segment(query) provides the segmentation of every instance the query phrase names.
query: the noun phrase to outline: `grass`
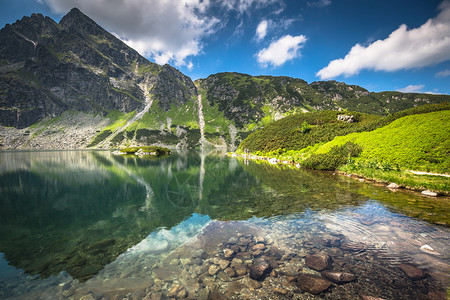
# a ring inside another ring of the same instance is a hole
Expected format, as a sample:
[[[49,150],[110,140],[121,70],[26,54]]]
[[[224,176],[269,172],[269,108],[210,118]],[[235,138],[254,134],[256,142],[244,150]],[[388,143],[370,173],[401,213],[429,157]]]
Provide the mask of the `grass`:
[[[383,182],[387,184],[393,182],[401,186],[421,190],[429,189],[430,190],[441,191],[448,195],[450,191],[450,180],[448,177],[428,175],[417,175],[408,171],[396,170],[385,170],[376,168],[358,167],[350,164],[346,164],[339,168],[340,171],[377,181]]]
[[[131,147],[121,148],[120,151],[126,154],[138,154],[139,152],[144,153],[149,153],[149,155],[157,155],[155,156],[167,155],[171,153],[171,151],[167,148],[156,146],[140,146],[138,147]]]
[[[441,111],[424,114],[407,116],[394,121],[388,125],[369,132],[354,133],[344,136],[337,137],[332,141],[325,144],[318,148],[315,153],[320,154],[327,153],[334,147],[342,145],[348,142],[352,142],[361,146],[363,150],[358,160],[364,162],[377,161],[394,165],[398,165],[403,169],[410,169],[431,172],[450,172],[450,111]]]
[[[110,120],[110,124],[104,128],[103,127],[103,131],[107,130],[114,131],[126,124],[128,120],[132,118],[135,114],[136,112],[134,111],[129,113],[125,113],[117,110],[112,110],[110,111],[109,111],[106,117]]]
[[[239,146],[238,153],[248,148],[254,154],[297,163],[304,167],[322,170],[337,170],[384,182],[391,182],[417,189],[430,189],[446,193],[450,192],[450,180],[446,177],[419,175],[412,174],[408,170],[444,173],[450,172],[450,105],[445,103],[417,107],[384,117],[372,116],[366,114],[345,112],[353,115],[358,122],[341,124],[335,122],[338,112],[328,111],[307,113],[300,115],[294,115],[273,123],[263,129],[252,134]]]

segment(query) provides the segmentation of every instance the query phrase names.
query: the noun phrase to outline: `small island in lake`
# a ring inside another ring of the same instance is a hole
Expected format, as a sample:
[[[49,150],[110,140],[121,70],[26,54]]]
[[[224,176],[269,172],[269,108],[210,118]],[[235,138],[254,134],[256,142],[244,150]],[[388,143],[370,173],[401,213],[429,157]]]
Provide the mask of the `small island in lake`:
[[[148,156],[157,156],[170,155],[171,151],[167,148],[162,147],[158,146],[137,146],[135,147],[130,147],[122,148],[119,150],[114,151],[113,154],[122,155],[129,155]]]

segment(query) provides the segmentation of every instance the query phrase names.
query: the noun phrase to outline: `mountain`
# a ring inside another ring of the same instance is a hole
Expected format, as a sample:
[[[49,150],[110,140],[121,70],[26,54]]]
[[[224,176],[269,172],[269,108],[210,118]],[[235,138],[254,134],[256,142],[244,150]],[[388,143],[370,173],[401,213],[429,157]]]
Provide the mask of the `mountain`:
[[[59,23],[39,14],[32,14],[0,30],[0,149],[64,149],[109,148],[125,145],[139,145],[156,144],[168,147],[187,148],[202,145],[234,148],[251,133],[274,121],[292,114],[320,110],[347,110],[384,115],[423,104],[449,102],[450,95],[409,94],[394,92],[372,93],[361,87],[333,81],[314,82],[310,84],[300,79],[282,76],[253,76],[237,73],[218,73],[194,82],[188,77],[169,65],[162,66],[151,62],[101,27],[77,8],[73,8]]]
[[[57,23],[47,17],[37,14],[22,19],[11,25],[6,25],[0,32],[0,80],[1,84],[0,105],[0,125],[21,128],[27,127],[46,117],[56,117],[69,110],[96,113],[106,115],[108,111],[113,109],[123,112],[142,111],[150,100],[158,100],[162,108],[168,110],[171,104],[182,104],[191,100],[197,93],[195,86],[189,78],[168,65],[162,66],[152,63],[102,28],[75,7]]]

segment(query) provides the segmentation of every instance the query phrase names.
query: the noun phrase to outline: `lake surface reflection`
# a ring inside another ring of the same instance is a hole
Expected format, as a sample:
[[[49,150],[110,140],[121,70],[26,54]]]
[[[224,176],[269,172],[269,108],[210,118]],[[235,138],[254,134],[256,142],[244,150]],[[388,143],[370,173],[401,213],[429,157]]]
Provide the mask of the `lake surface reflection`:
[[[385,299],[445,299],[450,280],[450,211],[448,198],[433,199],[405,191],[394,191],[324,172],[316,172],[227,157],[222,152],[205,151],[176,151],[172,156],[156,159],[115,156],[106,151],[0,152],[0,298],[23,299],[140,299],[144,298],[235,299],[269,298],[274,299],[359,299],[370,296]]]

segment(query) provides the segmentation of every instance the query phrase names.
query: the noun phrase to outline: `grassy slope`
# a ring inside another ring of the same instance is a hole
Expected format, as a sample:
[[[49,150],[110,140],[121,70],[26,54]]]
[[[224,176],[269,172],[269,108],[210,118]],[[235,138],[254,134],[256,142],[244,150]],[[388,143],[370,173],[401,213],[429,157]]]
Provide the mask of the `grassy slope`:
[[[367,161],[380,161],[392,164],[398,164],[402,169],[407,168],[423,171],[446,172],[450,172],[450,110],[417,115],[407,116],[394,121],[388,125],[369,132],[354,133],[344,136],[337,137],[332,141],[320,146],[314,153],[326,153],[330,151],[332,147],[342,145],[348,142],[353,142],[361,146],[363,150],[359,157],[360,160]]]
[[[439,172],[450,172],[450,158],[449,154],[450,144],[450,105],[445,103],[417,107],[385,117],[379,117],[361,114],[357,118],[358,122],[354,124],[336,124],[334,117],[339,113],[335,112],[316,112],[291,116],[271,124],[262,130],[256,132],[248,137],[240,146],[237,152],[243,152],[244,148],[259,155],[297,162],[304,166],[315,165],[310,163],[312,159],[332,166],[337,161],[340,165],[339,170],[360,175],[369,178],[406,185],[411,187],[431,189],[450,192],[450,184],[448,178],[432,176],[414,175],[404,170],[410,169]],[[361,148],[361,153],[359,157],[348,162],[348,152],[341,150],[346,148],[348,142],[356,143],[356,147]],[[308,132],[301,132],[303,122],[313,125]]]
[[[335,111],[318,111],[316,112],[304,113],[292,115],[270,124],[263,129],[252,134],[238,147],[240,151],[247,149],[253,152],[258,151],[264,154],[268,154],[276,152],[280,154],[290,150],[296,151],[320,143],[326,142],[331,140],[336,136],[354,132],[369,130],[375,128],[383,117],[355,112],[348,112],[344,113]],[[346,123],[337,120],[337,116],[341,114],[352,115],[359,121],[354,123]],[[302,124],[308,124],[310,129],[305,133]]]

